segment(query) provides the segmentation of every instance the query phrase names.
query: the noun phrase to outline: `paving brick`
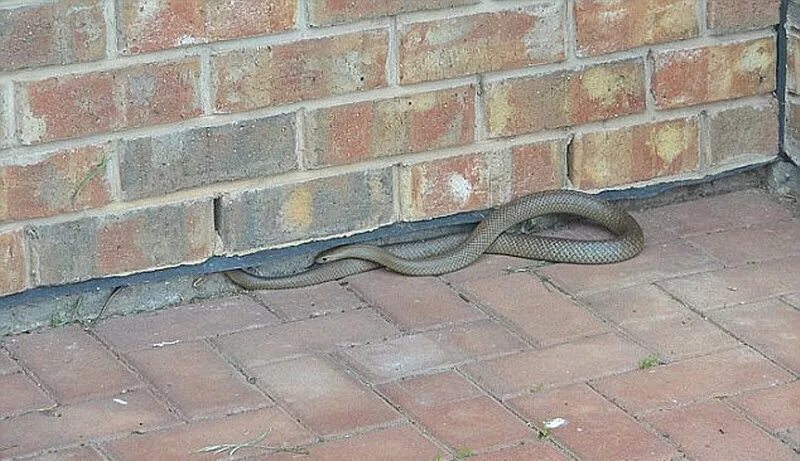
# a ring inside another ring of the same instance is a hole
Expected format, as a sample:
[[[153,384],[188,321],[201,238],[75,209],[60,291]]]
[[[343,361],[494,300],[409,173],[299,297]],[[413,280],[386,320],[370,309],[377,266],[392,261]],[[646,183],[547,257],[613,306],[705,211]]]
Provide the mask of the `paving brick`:
[[[658,177],[675,175],[699,169],[698,124],[696,118],[689,118],[656,123],[632,126],[620,129],[588,133],[577,135],[571,145],[570,166],[570,178],[575,186],[584,189],[595,189],[648,180]]]
[[[0,233],[0,264],[4,269],[0,274],[0,295],[8,294],[21,291],[27,286],[25,278],[25,259],[23,245],[23,234],[22,230],[13,230]]]
[[[226,414],[259,407],[269,406],[273,403],[245,381],[244,377],[231,366],[226,363],[205,344],[198,341],[132,352],[127,354],[133,366],[188,418],[196,418],[204,416]]]
[[[546,190],[563,188],[566,175],[566,165],[564,160],[566,156],[567,144],[565,139],[556,140],[512,147],[511,153],[510,171],[511,181],[511,198],[515,198]]]
[[[745,347],[678,362],[663,366],[598,380],[595,384],[595,388],[626,410],[635,414],[640,414],[685,404],[693,401],[741,393],[748,390],[776,385],[791,379],[791,375]]]
[[[468,303],[441,281],[432,277],[407,277],[387,271],[372,271],[349,279],[349,283],[363,299],[389,316],[402,329],[423,329],[446,323],[457,323],[484,318],[483,314]]]
[[[453,284],[462,285],[467,282],[475,281],[486,278],[492,278],[526,268],[537,263],[531,260],[501,255],[484,254],[474,263],[461,270],[442,275],[441,278]]]
[[[33,461],[105,461],[106,458],[102,457],[96,450],[88,447],[82,447],[70,449],[60,450],[56,452],[52,452],[31,458],[27,458]]]
[[[607,334],[575,341],[545,349],[525,352],[467,366],[465,371],[493,393],[500,397],[540,388],[567,384],[634,369],[640,360],[647,355],[647,351],[612,334]]]
[[[47,411],[30,413],[9,419],[0,420],[0,446],[7,447],[2,455],[12,457],[31,453],[44,449],[85,442],[97,438],[118,434],[123,435],[132,431],[145,431],[167,424],[176,422],[173,416],[146,391],[134,391],[128,393],[105,397],[101,399],[63,406]],[[118,403],[115,399],[126,403]]]
[[[334,314],[304,321],[277,326],[250,330],[221,337],[215,341],[222,350],[241,366],[249,369],[275,361],[294,357],[315,351],[329,351],[339,347],[348,347],[373,341],[379,342],[386,337],[396,335],[399,331],[373,312],[365,309],[338,314]]]
[[[796,454],[789,447],[770,437],[733,410],[718,402],[707,402],[683,408],[673,409],[652,415],[649,419],[656,428],[663,433],[685,453],[695,459],[714,460],[755,459],[788,460],[796,459]]]
[[[760,225],[707,234],[700,234],[687,237],[688,241],[704,252],[723,262],[727,266],[740,266],[746,264],[780,258],[800,253],[800,220],[789,220],[788,221],[768,222]]]
[[[141,382],[130,372],[103,346],[79,327],[64,327],[35,333],[9,337],[4,343],[11,353],[41,381],[50,390],[60,404],[112,395],[141,386]]]
[[[600,120],[606,120],[620,116],[645,111],[644,64],[640,59],[605,63],[588,67],[575,71],[562,71],[541,75],[497,81],[484,85],[486,118],[490,137],[502,137],[548,130]]]
[[[578,0],[575,4],[576,35],[579,55],[584,56],[603,54],[642,46],[679,40],[697,36],[698,32],[698,21],[694,2],[690,0],[625,0],[614,2],[606,2],[602,0]]]
[[[200,43],[205,43],[280,32],[293,28],[295,24],[295,12],[297,8],[297,0],[271,0],[267,1],[247,0],[238,0],[230,2],[217,2],[210,0],[191,0],[180,3],[150,3],[146,0],[136,0],[120,3],[119,15],[120,49],[126,53],[137,53]]]
[[[539,345],[543,346],[604,332],[608,328],[561,293],[556,292],[536,278],[527,273],[517,273],[488,278],[465,283],[461,285],[482,304],[510,322],[513,326]]]
[[[775,90],[775,81],[776,51],[774,38],[766,38],[731,44],[710,46],[697,49],[654,52],[653,57],[654,68],[652,82],[652,90],[658,109],[668,109],[761,94],[767,94]]]
[[[791,295],[787,295],[782,297],[784,300],[786,302],[790,305],[798,309],[800,309],[800,294],[793,294]]]
[[[257,379],[257,384],[286,407],[289,412],[318,434],[333,434],[349,432],[359,428],[400,420],[401,416],[378,396],[348,373],[339,369],[327,360],[316,357],[309,356],[268,365],[253,370],[253,374]]]
[[[19,367],[15,361],[6,353],[0,348],[0,375],[1,375],[19,371]]]
[[[274,407],[228,416],[221,419],[198,421],[167,430],[129,437],[103,444],[103,450],[111,455],[115,461],[150,459],[185,459],[191,454],[192,459],[204,460],[219,459],[219,455],[211,453],[203,454],[196,452],[204,447],[226,443],[232,444],[250,441],[266,434],[260,445],[276,447],[289,447],[309,442],[310,437],[307,431],[280,409]],[[243,448],[237,452],[242,455],[252,455],[268,451],[255,448]]]
[[[492,169],[493,159],[491,154],[477,153],[402,165],[400,172],[400,201],[402,218],[408,220],[416,220],[460,212],[488,208],[492,203]]]
[[[328,108],[307,112],[305,125],[306,163],[312,168],[353,163],[370,159],[424,151],[467,144],[474,140],[475,115],[475,86],[457,88],[419,94],[391,99],[384,99]]]
[[[94,327],[94,331],[115,348],[124,352],[140,349],[154,348],[154,344],[171,343],[176,341],[184,342],[206,337],[213,337],[258,326],[264,326],[279,323],[279,319],[249,297],[243,296],[234,296],[215,300],[180,306],[153,313],[117,317],[103,321]]]
[[[771,98],[767,104],[756,107],[744,107],[720,111],[709,116],[710,153],[706,164],[710,166],[723,164],[741,159],[769,158],[774,157],[779,150],[779,130],[777,112],[777,107]]]
[[[589,460],[620,459],[637,459],[668,460],[677,454],[675,449],[649,432],[632,418],[584,384],[577,384],[543,393],[526,395],[510,400],[509,404],[533,424],[541,427],[545,421],[561,418],[566,419],[566,425],[550,430],[550,435],[560,441],[581,459]]]
[[[483,395],[463,378],[452,372],[447,372],[403,381],[381,388],[391,401],[410,412],[434,437],[443,442],[452,449],[467,448],[471,450],[480,450],[494,446],[512,443],[530,436],[530,431],[527,426],[490,397]]]
[[[52,152],[32,163],[18,164],[11,164],[0,167],[0,221],[10,221],[52,216],[85,209],[103,206],[111,201],[111,187],[109,182],[106,163],[110,152],[110,143],[106,143],[70,149],[63,149]]]
[[[573,294],[582,295],[613,289],[619,289],[677,276],[711,269],[719,266],[713,260],[699,253],[694,248],[682,241],[676,241],[658,244],[646,244],[644,251],[636,257],[627,261],[610,265],[594,266],[562,264],[547,266],[537,271],[562,288]]]
[[[57,0],[47,3],[4,7],[0,8],[0,30],[4,31],[0,41],[0,71],[11,71],[26,68],[49,65],[66,64],[98,60],[105,57],[106,30],[103,15],[103,2],[99,0]]]
[[[556,461],[567,460],[568,458],[552,447],[543,443],[533,442],[529,442],[522,445],[484,454],[471,457],[471,461],[524,461],[528,460],[547,461]]]
[[[296,169],[294,115],[280,115],[260,119],[241,121],[225,125],[190,129],[182,131],[121,141],[119,149],[120,177],[123,199],[133,199],[163,195],[185,189],[204,186],[221,182],[271,176]],[[264,145],[270,145],[266,151]]]
[[[781,294],[786,294],[800,290],[800,255],[786,258],[710,272],[702,273],[664,281],[658,283],[671,294],[694,309],[703,311],[746,303]]]
[[[471,74],[526,67],[560,61],[565,58],[564,44],[562,38],[564,34],[564,21],[563,4],[546,4],[527,7],[520,7],[514,10],[478,14],[434,21],[401,25],[400,31],[400,82],[406,84],[457,77]]]
[[[720,34],[749,29],[763,28],[777,24],[779,20],[780,0],[751,0],[747,1],[727,0],[709,0],[707,7],[708,28],[714,33]]]
[[[656,321],[682,315],[690,311],[655,285],[645,284],[622,289],[617,289],[581,296],[581,300],[594,311],[615,323],[624,325],[631,322]]]
[[[196,58],[170,62],[143,64],[119,69],[86,73],[17,83],[18,133],[22,144],[31,144],[179,121],[201,115],[199,81],[200,65]]]
[[[0,375],[0,395],[4,396],[0,402],[0,417],[7,417],[50,406],[54,403],[33,381],[20,371],[17,372]]]
[[[636,219],[643,231],[647,242],[654,244],[657,243],[663,243],[678,239],[678,235],[671,229],[665,226],[664,223],[647,213],[653,209],[648,210],[638,211],[631,211],[630,214]]]
[[[800,372],[800,337],[797,333],[800,329],[800,312],[777,299],[769,300],[748,305],[734,307],[712,313],[712,317],[738,337],[763,353],[788,367],[796,372]]]
[[[394,15],[418,11],[452,8],[457,6],[475,4],[480,0],[387,0],[379,2],[359,0],[347,2],[343,2],[336,0],[311,0],[308,5],[309,11],[309,23],[313,26],[322,26],[336,24],[370,18]]]
[[[227,194],[221,198],[218,217],[220,235],[228,252],[238,252],[301,240],[311,239],[376,227],[391,222],[393,213],[392,180],[391,170],[387,169],[362,171],[311,180],[306,182],[275,186],[261,189],[250,189]],[[348,216],[344,221],[341,216]]]
[[[655,223],[679,235],[686,235],[704,232],[708,233],[750,226],[757,224],[764,224],[787,220],[793,218],[790,210],[782,205],[769,195],[757,190],[745,190],[662,207],[654,208],[641,212],[641,216],[647,221]]]
[[[791,383],[745,394],[732,399],[735,404],[774,434],[786,435],[796,441],[800,435],[800,412],[796,412],[800,405],[800,381],[795,381]]]
[[[70,283],[114,274],[118,274],[202,261],[211,256],[216,242],[212,202],[208,200],[159,205],[85,217],[70,221],[33,225],[27,228],[31,253],[36,255],[31,270],[36,284],[45,285]],[[72,258],[64,258],[68,254]]]
[[[326,442],[309,448],[311,458],[320,461],[345,461],[367,459],[379,459],[383,461],[433,460],[439,452],[434,445],[411,427],[406,426],[386,429],[381,431],[357,435],[339,440]],[[285,461],[297,459],[296,455],[282,454],[266,458],[269,461]]]
[[[657,320],[632,322],[623,324],[624,330],[636,337],[645,345],[655,350],[658,357],[663,360],[673,360],[700,355],[724,349],[728,349],[736,346],[738,341],[724,332],[709,321],[696,314],[687,311],[683,314]]]
[[[387,85],[386,64],[388,49],[388,36],[385,30],[352,33],[336,36],[222,53],[212,56],[212,82],[216,87],[215,110],[223,113],[243,111],[383,87]]]
[[[257,292],[256,297],[263,303],[283,318],[292,321],[309,319],[336,313],[342,313],[367,306],[364,302],[338,282],[330,282],[298,289],[272,290]]]

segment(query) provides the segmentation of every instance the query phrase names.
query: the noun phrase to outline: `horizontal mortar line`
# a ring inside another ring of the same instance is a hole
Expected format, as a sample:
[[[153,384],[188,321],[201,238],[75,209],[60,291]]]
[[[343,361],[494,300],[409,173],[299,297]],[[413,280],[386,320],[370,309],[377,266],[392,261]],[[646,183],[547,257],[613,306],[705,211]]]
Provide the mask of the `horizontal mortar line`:
[[[501,2],[482,2],[472,5],[463,5],[447,8],[441,8],[426,10],[418,10],[401,13],[396,15],[399,27],[421,23],[436,22],[451,19],[465,18],[476,14],[509,11],[539,7],[556,6],[564,0],[506,0]]]
[[[656,121],[645,112],[579,126],[527,134],[506,138],[491,139],[475,143],[421,152],[376,158],[362,162],[310,170],[294,171],[266,177],[225,181],[174,192],[158,196],[142,198],[124,202],[113,202],[103,207],[48,217],[24,220],[0,224],[0,231],[14,230],[23,226],[47,223],[65,222],[112,213],[144,209],[154,206],[177,204],[186,201],[201,201],[227,194],[288,185],[363,171],[372,171],[389,168],[395,165],[412,164],[466,155],[498,151],[532,143],[562,140],[572,133],[579,134],[637,126],[643,124],[699,116],[697,111],[708,110],[708,105],[663,112]],[[761,158],[738,165],[726,164],[704,172],[682,173],[689,179],[697,179],[708,175],[710,171],[724,171],[737,167],[750,165],[773,160]],[[666,176],[634,184],[639,185],[657,184],[674,180],[676,176]],[[747,98],[734,107],[749,107],[752,98]],[[591,190],[592,192],[609,189],[631,187],[632,183],[608,188]],[[724,101],[718,106],[729,107],[730,101]]]

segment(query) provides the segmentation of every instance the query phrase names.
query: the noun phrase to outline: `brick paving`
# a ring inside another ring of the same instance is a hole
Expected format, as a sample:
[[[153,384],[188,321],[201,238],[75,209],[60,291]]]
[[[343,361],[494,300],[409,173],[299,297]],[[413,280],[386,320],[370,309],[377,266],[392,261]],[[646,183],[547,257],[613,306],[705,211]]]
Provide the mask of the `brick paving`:
[[[70,326],[0,339],[0,459],[72,460],[203,459],[326,460],[625,460],[800,460],[800,219],[791,207],[759,191],[744,191],[636,213],[650,237],[646,251],[637,259],[612,266],[539,265],[515,258],[490,256],[462,271],[440,277],[410,279],[378,271],[307,289],[247,294],[154,312],[104,320],[88,327]],[[201,452],[214,445],[225,453]]]

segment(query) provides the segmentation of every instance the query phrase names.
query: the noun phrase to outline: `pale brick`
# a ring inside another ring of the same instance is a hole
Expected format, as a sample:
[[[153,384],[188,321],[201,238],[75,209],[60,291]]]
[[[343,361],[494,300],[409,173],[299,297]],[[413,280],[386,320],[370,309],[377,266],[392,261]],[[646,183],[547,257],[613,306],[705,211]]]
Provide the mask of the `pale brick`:
[[[716,112],[709,116],[710,152],[705,165],[712,166],[743,159],[768,159],[776,156],[779,151],[779,129],[777,105],[772,100],[766,105],[755,107],[743,107]]]
[[[780,0],[708,0],[707,7],[708,28],[714,33],[721,34],[750,29],[765,28],[779,23]]]
[[[471,74],[526,67],[564,60],[564,20],[563,5],[556,4],[521,7],[515,10],[481,14],[406,25],[400,29],[400,81],[404,84],[457,77]]]
[[[25,273],[25,259],[23,245],[23,230],[11,230],[4,232],[0,232],[0,267],[5,268],[0,273],[0,295],[3,295],[21,291],[27,287]]]

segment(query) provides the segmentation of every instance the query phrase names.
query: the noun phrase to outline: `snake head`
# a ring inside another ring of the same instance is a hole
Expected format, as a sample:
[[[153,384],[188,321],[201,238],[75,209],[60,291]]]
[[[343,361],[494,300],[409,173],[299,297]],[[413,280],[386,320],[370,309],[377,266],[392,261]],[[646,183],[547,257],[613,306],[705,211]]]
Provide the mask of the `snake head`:
[[[315,262],[318,264],[323,264],[339,260],[343,258],[338,255],[337,249],[333,249],[331,250],[323,251],[315,257]]]

